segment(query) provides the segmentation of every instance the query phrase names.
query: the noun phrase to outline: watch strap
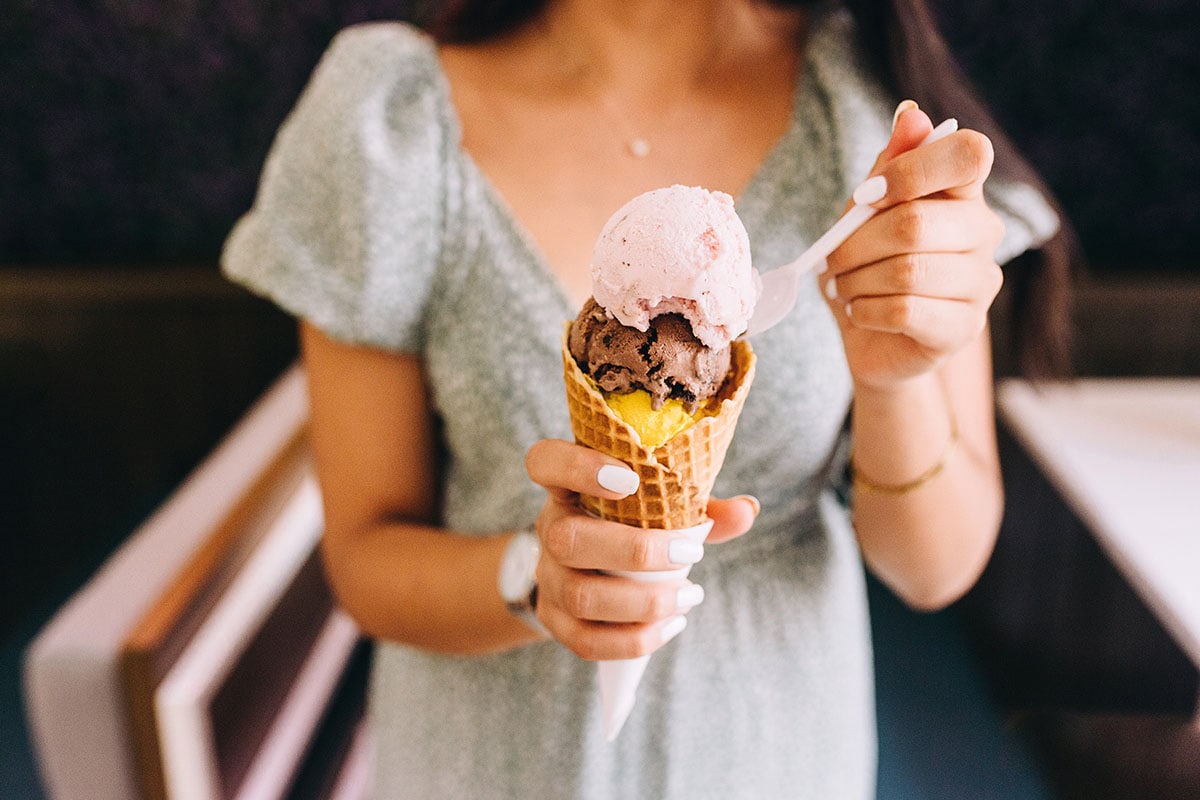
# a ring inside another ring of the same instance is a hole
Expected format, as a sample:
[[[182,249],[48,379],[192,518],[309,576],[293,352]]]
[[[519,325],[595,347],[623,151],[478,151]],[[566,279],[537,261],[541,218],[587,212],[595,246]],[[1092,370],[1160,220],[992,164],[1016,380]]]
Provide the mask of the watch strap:
[[[536,613],[538,589],[536,577],[536,568],[540,551],[540,541],[534,529],[530,526],[517,532],[509,543],[505,557],[513,557],[519,547],[525,549],[521,556],[528,565],[528,571],[525,577],[528,588],[516,597],[504,597],[506,606],[511,614],[533,629],[544,635],[548,633],[538,618]]]

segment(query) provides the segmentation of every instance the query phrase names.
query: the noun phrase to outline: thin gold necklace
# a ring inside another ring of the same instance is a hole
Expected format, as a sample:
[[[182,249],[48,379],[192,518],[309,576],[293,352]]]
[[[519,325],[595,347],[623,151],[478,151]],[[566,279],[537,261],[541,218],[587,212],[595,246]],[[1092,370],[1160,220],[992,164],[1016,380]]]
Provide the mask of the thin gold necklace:
[[[623,113],[610,93],[606,91],[601,93],[600,101],[611,118],[617,122],[622,129],[620,133],[624,140],[624,148],[628,155],[638,159],[646,158],[652,150],[650,142],[646,137],[638,134]],[[672,106],[671,118],[682,105],[682,99]]]
[[[653,147],[650,138],[637,130],[616,100],[609,88],[604,86],[596,73],[596,68],[581,55],[578,48],[571,47],[547,27],[544,30],[561,54],[570,77],[592,83],[596,88],[595,95],[600,108],[615,124],[622,139],[622,149],[627,155],[636,159],[644,159],[652,153]],[[710,57],[706,58],[704,69],[692,79],[682,93],[660,117],[658,128],[664,130],[669,128],[710,70],[723,47],[722,43],[714,43]]]

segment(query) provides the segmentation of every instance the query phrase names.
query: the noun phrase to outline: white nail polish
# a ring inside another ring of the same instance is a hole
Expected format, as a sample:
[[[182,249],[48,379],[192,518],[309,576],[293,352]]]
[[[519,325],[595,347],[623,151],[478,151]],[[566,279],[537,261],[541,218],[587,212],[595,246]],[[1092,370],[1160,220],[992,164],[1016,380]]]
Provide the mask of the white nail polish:
[[[596,477],[597,482],[604,488],[623,495],[630,495],[637,491],[640,481],[638,474],[626,468],[610,465],[605,465],[598,470]]]
[[[838,295],[837,284],[837,280],[835,277],[831,277],[825,284],[825,295],[831,300],[837,299]]]
[[[668,558],[673,564],[684,566],[698,563],[703,557],[704,549],[701,543],[682,538],[670,542],[668,546]]]
[[[680,610],[684,610],[692,608],[700,604],[704,598],[704,588],[698,584],[689,583],[679,589],[677,593],[676,602],[676,607]]]
[[[816,274],[821,274],[825,273],[828,269],[828,264],[827,259],[823,258],[816,264],[815,270]]]
[[[851,303],[846,303],[844,310],[845,315],[849,318],[852,316],[851,307]]]
[[[900,115],[905,111],[912,108],[918,108],[918,104],[914,101],[910,99],[906,99],[899,103],[894,112],[892,123],[892,130],[894,131]]]
[[[882,200],[887,195],[887,182],[885,176],[877,175],[866,180],[853,191],[853,201],[859,205],[868,205]]]
[[[687,624],[686,616],[678,616],[670,619],[662,624],[659,631],[661,640],[664,644],[672,639],[684,630]]]

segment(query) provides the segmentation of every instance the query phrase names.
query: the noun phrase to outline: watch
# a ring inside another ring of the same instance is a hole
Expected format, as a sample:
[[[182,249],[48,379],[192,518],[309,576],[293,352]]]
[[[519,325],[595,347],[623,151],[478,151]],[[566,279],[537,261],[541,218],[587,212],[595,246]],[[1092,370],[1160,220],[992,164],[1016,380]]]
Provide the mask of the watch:
[[[511,613],[532,628],[544,634],[545,630],[536,615],[537,588],[536,571],[540,554],[540,542],[532,527],[516,532],[509,542],[501,559],[498,575],[498,587],[500,595]]]

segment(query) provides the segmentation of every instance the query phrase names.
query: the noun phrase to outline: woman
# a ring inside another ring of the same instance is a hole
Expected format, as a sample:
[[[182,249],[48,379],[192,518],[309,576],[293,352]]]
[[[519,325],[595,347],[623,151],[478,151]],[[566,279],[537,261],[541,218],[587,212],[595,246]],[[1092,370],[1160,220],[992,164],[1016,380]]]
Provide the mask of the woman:
[[[364,25],[337,38],[275,143],[255,206],[232,234],[223,262],[228,273],[298,314],[312,400],[312,440],[326,505],[325,565],[340,602],[380,644],[372,686],[378,796],[436,798],[873,797],[873,703],[862,561],[915,608],[941,607],[970,587],[990,554],[1002,508],[992,412],[987,310],[1001,283],[998,265],[1051,237],[1057,218],[1011,154],[984,193],[997,140],[968,129],[918,149],[933,122],[866,53],[882,30],[903,59],[919,62],[941,46],[919,4],[858,8],[857,19],[836,5],[769,5],[749,0],[552,0],[542,3],[461,3],[441,16],[435,40],[402,25]],[[635,488],[637,476],[615,460],[571,444],[557,349],[561,326],[587,299],[590,248],[609,213],[641,191],[680,182],[733,193],[761,270],[790,260],[840,215],[852,190],[870,175],[880,213],[840,248],[785,321],[755,340],[759,372],[717,486],[708,551],[580,513],[578,492],[615,498]],[[603,741],[592,660],[630,657],[655,652],[621,738]],[[988,126],[959,83],[939,75],[938,95],[915,93],[925,107]],[[503,598],[496,574],[534,551],[530,527],[540,544],[534,594]],[[648,585],[601,574],[609,570],[658,570],[698,561],[688,582]],[[849,438],[856,478],[849,508],[837,498]]]

